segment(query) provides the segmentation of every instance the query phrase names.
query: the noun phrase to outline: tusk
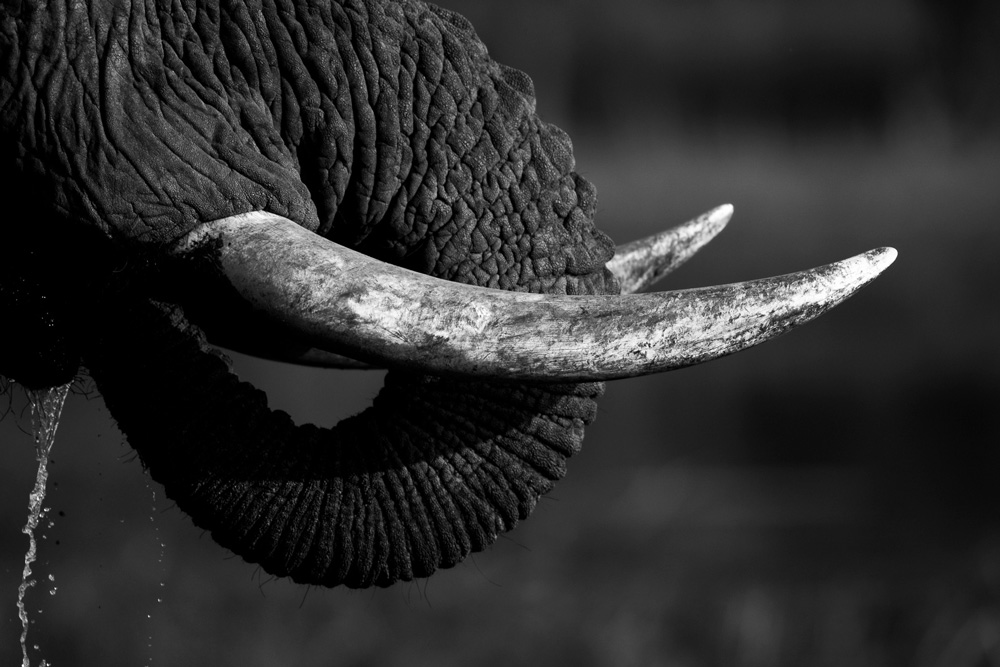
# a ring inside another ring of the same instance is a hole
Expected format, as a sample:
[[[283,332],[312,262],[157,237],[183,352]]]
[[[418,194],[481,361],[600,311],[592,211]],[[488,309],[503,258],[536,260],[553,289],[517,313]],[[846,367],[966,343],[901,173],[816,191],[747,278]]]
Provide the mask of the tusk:
[[[896,257],[895,249],[882,248],[808,271],[731,285],[627,296],[573,296],[518,293],[457,284],[386,264],[322,238],[287,219],[268,213],[252,213],[206,223],[185,237],[176,248],[182,254],[206,239],[218,239],[220,266],[236,290],[258,310],[303,334],[311,344],[367,361],[429,373],[529,380],[566,381],[608,380],[675,369],[727,355],[768,340],[824,313],[878,276]]]
[[[636,293],[652,285],[683,264],[717,235],[726,226],[733,214],[733,205],[725,204],[673,228],[647,238],[618,246],[614,258],[606,265],[619,280],[622,294]]]

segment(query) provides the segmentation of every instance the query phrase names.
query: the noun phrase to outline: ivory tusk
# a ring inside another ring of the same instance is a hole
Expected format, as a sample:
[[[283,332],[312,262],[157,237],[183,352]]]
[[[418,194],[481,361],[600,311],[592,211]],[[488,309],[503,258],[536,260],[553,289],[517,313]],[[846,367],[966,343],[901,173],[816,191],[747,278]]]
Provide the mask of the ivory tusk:
[[[252,213],[206,223],[184,238],[176,248],[182,253],[206,238],[221,240],[218,261],[233,286],[254,308],[302,334],[311,344],[369,362],[434,374],[543,381],[585,381],[614,379],[666,371],[724,356],[768,340],[824,313],[878,276],[895,259],[896,251],[886,247],[808,271],[742,283],[669,292],[619,296],[573,296],[517,293],[456,284],[380,262],[327,240],[282,217],[265,213]]]
[[[732,205],[724,204],[687,222],[655,235],[617,247],[615,255],[607,266],[619,280],[622,294],[637,293],[652,285],[683,264],[717,235],[726,225],[734,214]]]

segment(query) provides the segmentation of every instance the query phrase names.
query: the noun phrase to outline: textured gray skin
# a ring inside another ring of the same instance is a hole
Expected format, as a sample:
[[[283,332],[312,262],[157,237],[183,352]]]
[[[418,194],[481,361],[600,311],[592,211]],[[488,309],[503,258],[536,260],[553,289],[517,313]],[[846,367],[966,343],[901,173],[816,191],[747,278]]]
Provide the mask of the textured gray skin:
[[[418,2],[329,1],[125,3],[0,4],[0,175],[5,197],[32,206],[33,216],[12,226],[0,255],[0,307],[18,326],[5,328],[0,345],[0,373],[31,386],[57,385],[86,365],[130,443],[171,498],[222,544],[275,574],[321,585],[386,585],[449,567],[513,527],[564,472],[566,457],[578,450],[602,385],[523,385],[449,380],[392,372],[372,409],[329,430],[294,426],[286,414],[267,411],[264,394],[235,379],[188,319],[224,337],[263,339],[282,333],[250,326],[239,304],[213,267],[211,246],[183,263],[169,260],[164,249],[202,222],[256,210],[268,210],[369,255],[438,277],[500,289],[566,293],[617,293],[618,286],[605,267],[614,246],[593,224],[595,189],[575,173],[569,139],[534,115],[533,91],[528,77],[491,61],[467,22],[456,14]]]

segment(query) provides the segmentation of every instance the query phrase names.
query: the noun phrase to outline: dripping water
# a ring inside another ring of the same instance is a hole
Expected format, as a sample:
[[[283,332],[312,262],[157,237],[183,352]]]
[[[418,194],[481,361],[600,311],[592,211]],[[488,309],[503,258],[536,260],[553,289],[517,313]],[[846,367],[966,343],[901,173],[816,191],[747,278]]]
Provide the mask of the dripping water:
[[[159,524],[155,520],[157,509],[157,501],[156,490],[151,484],[147,476],[146,484],[152,496],[152,501],[150,517],[150,521],[153,527],[155,538],[159,548],[158,559],[158,566],[160,573],[160,579],[158,586],[156,601],[157,605],[162,604],[163,600],[163,590],[165,587],[165,560],[164,556],[165,552],[165,544],[161,536]],[[148,626],[147,647],[149,657],[146,663],[146,667],[151,667],[153,660],[153,613],[146,614]]]
[[[22,667],[31,667],[28,651],[27,637],[30,624],[25,604],[25,597],[28,590],[37,583],[31,578],[32,572],[31,566],[37,556],[37,545],[34,531],[47,512],[44,503],[48,474],[48,461],[62,409],[70,385],[68,384],[46,390],[28,391],[31,406],[35,448],[38,465],[34,487],[29,496],[29,511],[27,521],[22,531],[29,538],[29,546],[25,556],[21,583],[18,589],[17,609],[22,626],[20,641],[22,652]],[[48,663],[43,659],[38,667],[48,667]],[[54,577],[49,574],[49,583],[54,582]],[[54,586],[49,593],[54,595],[56,590]]]

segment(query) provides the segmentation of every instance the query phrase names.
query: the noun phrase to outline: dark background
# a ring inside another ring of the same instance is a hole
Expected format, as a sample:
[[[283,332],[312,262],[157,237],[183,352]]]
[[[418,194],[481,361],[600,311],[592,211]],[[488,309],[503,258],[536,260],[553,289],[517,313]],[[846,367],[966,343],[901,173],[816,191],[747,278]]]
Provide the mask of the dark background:
[[[96,395],[71,394],[54,449],[49,501],[55,526],[45,530],[28,604],[36,653],[58,666],[93,665],[842,665],[1000,665],[1000,441],[995,410],[1000,401],[997,251],[1000,247],[1000,3],[836,0],[683,1],[625,0],[450,1],[471,19],[496,59],[527,71],[535,80],[540,114],[573,135],[579,170],[599,187],[599,223],[620,242],[657,231],[725,202],[736,205],[729,229],[667,283],[670,288],[730,282],[808,268],[886,244],[899,248],[899,260],[884,276],[845,305],[798,332],[740,355],[672,374],[612,383],[570,475],[524,524],[490,550],[430,579],[381,591],[311,590],[274,580],[219,548],[169,503],[147,479]],[[28,538],[21,534],[35,469],[24,392],[14,389],[0,433],[5,459],[0,479],[0,665],[19,662],[16,593]],[[310,371],[240,358],[237,367],[298,420],[329,424],[364,407],[381,382],[379,373]]]

